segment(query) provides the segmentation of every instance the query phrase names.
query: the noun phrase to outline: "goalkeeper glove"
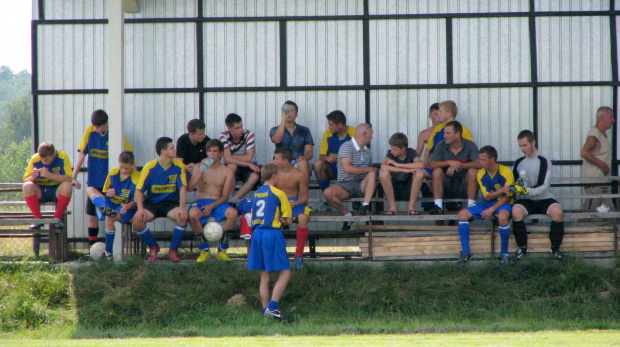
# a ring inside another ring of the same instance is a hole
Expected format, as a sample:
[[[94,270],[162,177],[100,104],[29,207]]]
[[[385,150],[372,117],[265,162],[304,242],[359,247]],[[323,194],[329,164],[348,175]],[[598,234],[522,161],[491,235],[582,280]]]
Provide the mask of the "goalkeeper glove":
[[[509,191],[514,194],[517,195],[526,195],[529,193],[528,189],[517,184],[514,184],[514,183],[509,186]]]

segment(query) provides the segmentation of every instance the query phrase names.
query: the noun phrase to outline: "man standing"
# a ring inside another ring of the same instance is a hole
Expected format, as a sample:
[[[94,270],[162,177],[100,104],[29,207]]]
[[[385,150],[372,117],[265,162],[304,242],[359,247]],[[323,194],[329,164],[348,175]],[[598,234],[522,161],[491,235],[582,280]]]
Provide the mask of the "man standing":
[[[538,153],[534,134],[529,130],[523,130],[518,135],[518,144],[524,156],[514,161],[513,174],[517,183],[510,186],[510,190],[517,198],[512,210],[513,226],[513,233],[519,250],[510,258],[510,262],[515,262],[527,255],[527,232],[524,217],[530,214],[548,214],[552,220],[550,227],[551,254],[560,261],[566,261],[567,257],[560,248],[564,234],[563,211],[562,207],[551,192],[550,184],[552,173],[552,162]]]
[[[298,116],[298,107],[294,102],[289,100],[284,103],[281,108],[281,121],[278,127],[272,127],[269,134],[272,142],[278,147],[283,146],[288,147],[292,150],[294,159],[292,164],[303,172],[309,178],[311,173],[310,170],[309,160],[313,158],[313,148],[314,142],[309,128],[297,124],[295,121]]]
[[[611,170],[612,156],[610,141],[605,132],[613,127],[611,126],[615,121],[613,111],[610,107],[602,106],[597,110],[596,117],[596,125],[591,128],[586,137],[586,141],[581,152],[581,157],[583,158],[581,178],[596,178],[610,175]],[[597,198],[595,199],[585,199],[583,207],[584,210],[592,210],[598,207],[602,203],[607,205],[611,211],[615,211],[612,200],[608,198],[602,199]],[[601,186],[584,187],[586,194],[606,194],[610,193],[609,187]],[[597,182],[588,181],[592,184]]]

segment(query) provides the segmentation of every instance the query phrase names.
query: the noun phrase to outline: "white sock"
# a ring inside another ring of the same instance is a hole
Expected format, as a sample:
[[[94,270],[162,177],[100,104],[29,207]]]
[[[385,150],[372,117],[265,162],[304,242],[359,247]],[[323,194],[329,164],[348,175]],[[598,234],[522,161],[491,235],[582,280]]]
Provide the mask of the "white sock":
[[[352,216],[352,213],[350,212],[344,215],[345,216]]]
[[[434,201],[435,205],[439,207],[440,208],[444,207],[443,206],[443,199],[434,199]]]
[[[477,200],[468,199],[467,202],[467,206],[469,206],[477,202],[475,201]]]

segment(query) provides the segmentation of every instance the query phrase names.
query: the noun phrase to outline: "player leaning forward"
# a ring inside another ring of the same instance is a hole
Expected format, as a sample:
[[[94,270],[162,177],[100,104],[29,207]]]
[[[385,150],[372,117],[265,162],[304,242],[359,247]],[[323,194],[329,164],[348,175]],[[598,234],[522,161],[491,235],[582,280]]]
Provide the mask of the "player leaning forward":
[[[190,191],[197,187],[196,200],[189,208],[189,222],[195,235],[198,239],[198,247],[201,253],[197,259],[198,263],[206,262],[210,257],[209,246],[202,232],[204,226],[211,217],[217,222],[227,219],[223,231],[223,235],[218,250],[217,259],[223,261],[232,261],[225,251],[228,247],[229,231],[234,228],[238,215],[236,209],[226,203],[232,189],[235,177],[233,170],[222,164],[220,160],[224,151],[224,146],[220,140],[214,139],[207,142],[206,147],[208,158],[203,160],[200,166],[195,164],[188,187]],[[213,162],[209,167],[204,164],[211,158]]]

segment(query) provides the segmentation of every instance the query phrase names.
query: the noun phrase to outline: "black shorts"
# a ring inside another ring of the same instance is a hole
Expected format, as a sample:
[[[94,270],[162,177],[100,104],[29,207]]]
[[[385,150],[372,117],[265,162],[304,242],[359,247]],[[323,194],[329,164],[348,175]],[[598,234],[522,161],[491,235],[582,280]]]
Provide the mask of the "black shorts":
[[[143,204],[145,209],[152,213],[155,218],[162,217],[167,217],[167,215],[170,211],[179,206],[179,202],[174,202],[164,201],[156,203],[152,203],[151,201],[147,200]]]
[[[248,180],[252,173],[256,173],[250,167],[244,166],[238,166],[235,175],[235,179],[236,181],[240,181],[245,183]]]
[[[450,178],[449,176],[445,176],[443,184],[444,190],[443,198],[467,199],[467,182],[465,177],[459,178]]]
[[[86,214],[92,216],[97,216],[96,209],[96,207],[92,202],[90,198],[87,198],[86,209]],[[98,191],[103,194],[102,191],[103,188],[101,187],[93,187]]]
[[[528,214],[548,214],[548,210],[550,206],[559,202],[552,198],[548,198],[550,199],[538,200],[522,199],[516,200],[513,206],[521,205],[525,209]]]
[[[409,201],[411,190],[412,181],[404,182],[396,182],[392,181],[393,188],[394,192],[395,200],[400,201]]]

